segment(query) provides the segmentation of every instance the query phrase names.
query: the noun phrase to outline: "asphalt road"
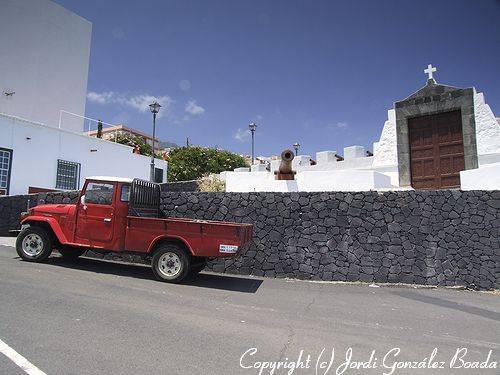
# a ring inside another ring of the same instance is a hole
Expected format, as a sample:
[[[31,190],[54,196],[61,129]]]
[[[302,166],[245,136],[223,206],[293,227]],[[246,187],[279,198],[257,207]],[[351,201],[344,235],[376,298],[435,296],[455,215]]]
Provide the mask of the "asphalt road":
[[[394,363],[428,361],[434,348],[438,350],[432,362],[445,369],[395,370],[393,374],[500,374],[500,369],[449,369],[450,361],[458,348],[467,348],[467,354],[460,356],[465,363],[484,360],[492,349],[489,364],[500,361],[500,294],[444,289],[418,289],[403,287],[371,287],[365,284],[336,284],[203,274],[196,280],[184,285],[171,285],[154,281],[149,268],[85,259],[70,262],[54,256],[42,265],[20,261],[13,247],[0,245],[0,339],[47,374],[259,374],[259,362],[285,360],[296,361],[302,349],[302,368],[295,369],[294,374],[316,374],[317,359],[324,348],[321,360],[329,363],[334,349],[334,358],[329,370],[318,370],[318,374],[335,374],[352,347],[352,362],[369,362],[371,351],[375,350],[372,361],[365,364],[366,369],[338,371],[345,374],[389,374]],[[22,370],[0,353],[0,374],[25,374]],[[274,374],[285,374],[290,370],[281,368]],[[257,353],[249,352],[241,359],[242,354],[255,347]],[[254,366],[258,368],[240,368],[240,359],[244,367]],[[462,365],[459,359],[454,366]]]

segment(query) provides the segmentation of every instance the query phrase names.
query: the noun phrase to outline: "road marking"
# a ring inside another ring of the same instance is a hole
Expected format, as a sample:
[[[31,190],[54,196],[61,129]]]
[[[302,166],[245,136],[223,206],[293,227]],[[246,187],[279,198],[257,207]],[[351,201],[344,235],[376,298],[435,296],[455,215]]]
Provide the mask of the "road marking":
[[[30,362],[24,357],[18,353],[12,348],[5,343],[5,342],[0,339],[0,352],[2,353],[15,363],[19,367],[29,375],[46,375],[46,374]]]

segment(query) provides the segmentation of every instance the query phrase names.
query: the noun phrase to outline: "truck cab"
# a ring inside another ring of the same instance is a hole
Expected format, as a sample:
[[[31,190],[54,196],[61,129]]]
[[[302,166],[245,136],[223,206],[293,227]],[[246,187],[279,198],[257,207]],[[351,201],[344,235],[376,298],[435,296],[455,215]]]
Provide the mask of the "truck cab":
[[[128,253],[137,254],[150,259],[154,275],[161,281],[180,282],[190,275],[200,272],[210,258],[235,256],[250,245],[253,229],[251,224],[164,217],[160,208],[161,192],[160,185],[145,180],[111,177],[88,177],[77,201],[71,204],[55,204],[39,205],[28,210],[21,218],[22,229],[16,241],[16,249],[22,260],[39,262],[48,258],[55,248],[65,258],[77,258],[88,250],[105,253]]]

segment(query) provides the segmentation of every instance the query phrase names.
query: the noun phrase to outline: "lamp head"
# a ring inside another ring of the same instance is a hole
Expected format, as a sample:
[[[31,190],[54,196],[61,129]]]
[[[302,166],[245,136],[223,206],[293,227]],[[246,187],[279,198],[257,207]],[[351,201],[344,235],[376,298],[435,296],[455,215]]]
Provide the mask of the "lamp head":
[[[159,111],[161,107],[161,106],[156,100],[151,104],[149,105],[150,109],[153,114],[157,114]]]
[[[257,125],[255,123],[251,123],[250,125],[249,123],[249,130],[252,132],[256,131]]]

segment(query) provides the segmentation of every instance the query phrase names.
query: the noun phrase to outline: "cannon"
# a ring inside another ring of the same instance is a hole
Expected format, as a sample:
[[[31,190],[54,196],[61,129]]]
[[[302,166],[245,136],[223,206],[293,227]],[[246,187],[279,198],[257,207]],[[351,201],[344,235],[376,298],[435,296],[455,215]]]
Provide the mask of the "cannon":
[[[294,158],[294,152],[286,148],[281,154],[281,160],[278,171],[275,171],[276,179],[279,180],[294,180],[294,176],[296,172],[292,170],[292,162]]]

